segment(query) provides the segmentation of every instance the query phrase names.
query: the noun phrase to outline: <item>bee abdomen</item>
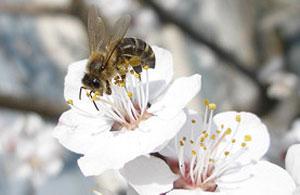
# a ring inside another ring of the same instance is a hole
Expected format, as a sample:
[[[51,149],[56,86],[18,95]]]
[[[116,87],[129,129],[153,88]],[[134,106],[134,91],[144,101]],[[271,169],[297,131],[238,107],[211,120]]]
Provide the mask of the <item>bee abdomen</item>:
[[[121,63],[125,61],[129,61],[134,58],[139,58],[140,62],[141,63],[137,64],[132,65],[133,69],[138,73],[142,72],[142,68],[145,64],[146,65],[150,68],[155,68],[155,55],[150,45],[143,41],[143,40],[135,38],[124,38],[120,43],[118,46],[118,53],[120,53],[119,60]]]

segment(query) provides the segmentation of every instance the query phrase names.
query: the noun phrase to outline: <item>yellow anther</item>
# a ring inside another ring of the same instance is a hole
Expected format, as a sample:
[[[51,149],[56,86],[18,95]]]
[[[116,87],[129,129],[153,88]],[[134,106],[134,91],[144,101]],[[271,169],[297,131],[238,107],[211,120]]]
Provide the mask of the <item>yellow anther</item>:
[[[71,99],[69,99],[65,102],[69,105],[73,105],[73,100]]]
[[[191,142],[189,143],[194,144],[194,141],[192,140],[189,141]]]
[[[232,132],[231,128],[227,128],[225,132],[226,135],[230,135]]]
[[[184,141],[182,140],[179,141],[180,146],[184,146]]]
[[[200,145],[199,143],[200,147],[204,147],[205,146],[204,143],[200,143]]]
[[[216,139],[216,135],[214,134],[212,134],[211,137],[212,140],[215,140]]]
[[[216,108],[216,104],[212,103],[211,102],[208,106],[210,110],[215,110]]]
[[[183,141],[186,141],[186,137],[184,135],[182,138]]]
[[[216,130],[216,133],[219,134],[222,132],[220,130]]]
[[[236,143],[236,139],[232,139],[231,141],[233,144]]]
[[[241,147],[243,147],[243,148],[247,146],[247,145],[244,141],[242,144],[241,142]]]
[[[205,138],[203,137],[202,138],[201,136],[200,141],[202,144],[205,140]]]
[[[194,124],[197,122],[195,121],[197,120],[193,119],[190,121]]]
[[[204,130],[203,129],[202,134],[206,134],[207,132],[208,131]]]
[[[247,142],[253,141],[252,140],[252,139],[251,135],[245,135],[244,137],[244,141]]]
[[[143,68],[144,70],[148,70],[149,68],[149,66],[148,65],[144,65]]]
[[[203,150],[207,150],[207,147],[205,146],[204,145]]]
[[[197,154],[195,150],[192,150],[192,155],[195,156],[197,155],[195,154]]]
[[[204,100],[204,105],[207,106],[209,105],[209,100],[207,99]]]
[[[136,73],[135,72],[135,71],[131,69],[130,72],[132,74]]]
[[[127,94],[130,99],[133,95],[133,93],[129,91],[128,90]]]
[[[207,138],[208,137],[208,133],[205,133],[204,136],[204,138]]]
[[[241,122],[241,115],[240,114],[236,115],[236,118],[235,118],[237,122]]]
[[[229,151],[225,151],[224,154],[226,156],[227,156],[231,153]]]
[[[209,162],[212,163],[216,162],[213,160],[215,159],[210,158],[209,157]]]
[[[221,124],[221,128],[223,129],[224,128],[224,124]]]

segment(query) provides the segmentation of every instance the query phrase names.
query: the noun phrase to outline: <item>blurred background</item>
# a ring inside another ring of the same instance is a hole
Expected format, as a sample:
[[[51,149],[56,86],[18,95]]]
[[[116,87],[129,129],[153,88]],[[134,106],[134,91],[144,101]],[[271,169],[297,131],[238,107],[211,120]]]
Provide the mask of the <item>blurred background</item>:
[[[253,111],[266,123],[271,135],[271,146],[266,158],[283,167],[285,152],[289,145],[300,141],[300,2],[296,0],[176,0],[97,0],[93,1],[83,0],[0,0],[0,195],[83,195],[92,194],[95,189],[105,194],[126,194],[126,183],[114,172],[108,172],[99,178],[85,178],[80,172],[75,161],[79,156],[65,150],[51,137],[51,133],[61,113],[67,109],[63,96],[64,78],[69,63],[88,57],[86,25],[86,13],[88,5],[96,4],[105,20],[111,23],[124,14],[131,14],[132,22],[127,36],[137,37],[170,50],[174,58],[175,77],[185,76],[197,73],[202,75],[203,82],[201,94],[191,102],[189,107],[201,111],[201,103],[204,97],[218,104],[218,111],[235,110]]]

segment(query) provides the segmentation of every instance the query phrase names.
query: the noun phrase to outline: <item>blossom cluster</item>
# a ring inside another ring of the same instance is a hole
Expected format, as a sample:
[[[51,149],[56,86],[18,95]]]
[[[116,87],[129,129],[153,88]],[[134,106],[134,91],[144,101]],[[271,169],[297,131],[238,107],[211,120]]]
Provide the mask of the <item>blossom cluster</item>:
[[[156,69],[145,68],[139,76],[132,71],[128,72],[124,85],[112,85],[112,95],[91,94],[87,89],[87,95],[79,99],[78,94],[87,61],[83,60],[70,65],[65,80],[65,98],[71,109],[62,114],[53,134],[63,146],[72,151],[83,155],[78,161],[79,168],[85,176],[99,175],[110,169],[118,170],[136,192],[143,195],[162,194],[245,194],[274,194],[283,195],[295,193],[296,185],[291,176],[283,169],[269,162],[262,160],[270,145],[270,138],[267,128],[254,113],[229,111],[216,114],[217,105],[205,99],[203,114],[185,108],[188,102],[197,95],[201,87],[201,76],[197,74],[173,80],[173,65],[171,53],[164,49],[152,45],[156,58]]]

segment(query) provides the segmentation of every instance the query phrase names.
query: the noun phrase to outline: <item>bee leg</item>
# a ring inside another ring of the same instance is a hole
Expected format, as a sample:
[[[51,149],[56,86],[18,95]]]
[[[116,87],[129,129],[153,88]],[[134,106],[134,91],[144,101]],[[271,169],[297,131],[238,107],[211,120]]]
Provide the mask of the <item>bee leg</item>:
[[[87,89],[85,87],[81,86],[79,92],[79,100],[81,100],[82,89]]]
[[[93,99],[92,101],[97,111],[99,111],[99,109],[95,101]]]
[[[93,100],[92,93],[94,93],[94,90],[91,90],[89,94],[90,97],[97,111],[99,111],[99,109],[95,101]]]
[[[110,84],[108,80],[106,80],[106,92],[105,92],[107,95],[111,95],[112,94],[112,90],[110,86]]]

